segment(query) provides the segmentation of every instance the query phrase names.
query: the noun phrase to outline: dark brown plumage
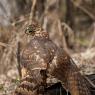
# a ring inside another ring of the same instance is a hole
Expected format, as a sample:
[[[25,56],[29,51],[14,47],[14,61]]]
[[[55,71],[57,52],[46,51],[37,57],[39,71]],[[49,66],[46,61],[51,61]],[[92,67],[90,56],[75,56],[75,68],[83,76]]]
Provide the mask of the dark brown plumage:
[[[38,71],[42,69],[47,69],[49,63],[49,72],[50,74],[58,79],[63,82],[66,88],[66,89],[70,91],[71,95],[90,95],[90,93],[85,81],[83,75],[81,75],[78,69],[73,61],[67,53],[61,48],[56,46],[49,38],[49,37],[48,33],[43,30],[37,23],[32,23],[34,24],[29,25],[26,30],[26,33],[30,35],[31,39],[30,43],[28,43],[21,53],[21,61],[22,67],[24,67],[27,71],[27,75],[33,76],[32,77],[35,84],[40,84],[42,82],[41,78],[41,74],[37,73],[41,71]],[[33,72],[36,70],[37,70],[37,72]],[[26,95],[28,95],[28,94],[23,94]],[[20,94],[20,95],[24,95],[22,94]],[[33,94],[29,94],[30,95],[32,95]]]

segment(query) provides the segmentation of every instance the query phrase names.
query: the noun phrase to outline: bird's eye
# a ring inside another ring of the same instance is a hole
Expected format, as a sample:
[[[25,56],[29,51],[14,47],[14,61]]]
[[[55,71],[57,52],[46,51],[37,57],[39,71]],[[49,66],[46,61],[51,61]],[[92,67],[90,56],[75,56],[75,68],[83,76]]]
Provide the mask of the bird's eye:
[[[32,34],[33,35],[35,31],[32,29],[27,28],[25,31],[26,34],[31,35]]]

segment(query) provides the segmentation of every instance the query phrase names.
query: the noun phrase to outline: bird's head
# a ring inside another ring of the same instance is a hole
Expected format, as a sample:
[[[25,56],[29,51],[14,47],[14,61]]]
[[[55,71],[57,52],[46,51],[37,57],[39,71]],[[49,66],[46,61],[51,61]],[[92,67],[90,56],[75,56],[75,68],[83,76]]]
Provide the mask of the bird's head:
[[[26,34],[31,36],[34,37],[39,37],[44,38],[42,37],[46,38],[49,38],[48,32],[44,31],[44,30],[38,22],[34,21],[32,23],[26,27],[25,32]]]
[[[42,29],[41,30],[41,26],[37,23],[33,23],[29,25],[28,24],[28,28],[27,26],[25,32],[27,35],[31,35],[34,36],[35,34],[40,33]]]

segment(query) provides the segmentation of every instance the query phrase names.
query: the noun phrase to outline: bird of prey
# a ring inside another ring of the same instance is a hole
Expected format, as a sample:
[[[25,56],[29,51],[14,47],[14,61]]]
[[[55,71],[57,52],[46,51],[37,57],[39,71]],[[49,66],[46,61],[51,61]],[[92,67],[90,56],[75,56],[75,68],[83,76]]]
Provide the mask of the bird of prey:
[[[38,23],[34,22],[32,24],[27,27],[25,33],[31,37],[31,39],[30,41],[22,51],[21,54],[21,63],[22,67],[26,70],[26,75],[28,75],[33,76],[34,82],[38,84],[40,84],[42,80],[41,79],[41,75],[39,73],[41,69],[48,69],[46,68],[50,69],[48,70],[51,75],[59,80],[63,83],[64,83],[65,88],[69,91],[70,91],[71,95],[90,95],[90,93],[89,88],[88,88],[83,75],[82,76],[78,69],[71,57],[67,54],[63,48],[59,47],[50,40],[48,32],[44,31]],[[38,72],[33,72],[36,71]]]

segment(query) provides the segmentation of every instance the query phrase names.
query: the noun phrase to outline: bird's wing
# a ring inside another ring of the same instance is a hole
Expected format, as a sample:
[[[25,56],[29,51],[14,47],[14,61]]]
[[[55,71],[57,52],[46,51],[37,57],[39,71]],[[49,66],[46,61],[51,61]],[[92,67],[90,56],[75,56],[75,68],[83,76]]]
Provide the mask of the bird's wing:
[[[55,58],[52,63],[51,66],[52,68],[50,69],[52,69],[50,73],[61,81],[63,82],[66,87],[71,93],[71,95],[91,95],[88,87],[87,86],[85,81],[83,75],[81,75],[77,67],[73,61],[68,54],[65,53],[67,52],[63,51],[65,50],[59,49],[56,54],[54,58]]]

